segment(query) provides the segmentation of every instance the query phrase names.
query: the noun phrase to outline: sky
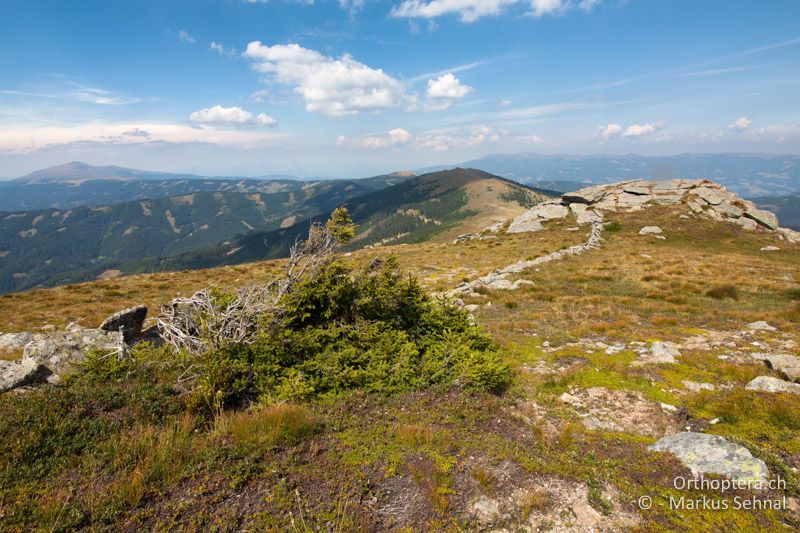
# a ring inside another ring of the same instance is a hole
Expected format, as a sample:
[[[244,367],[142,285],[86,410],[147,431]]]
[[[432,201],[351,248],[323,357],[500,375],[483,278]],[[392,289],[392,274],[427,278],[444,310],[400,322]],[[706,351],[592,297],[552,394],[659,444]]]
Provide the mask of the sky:
[[[496,153],[618,154],[661,155],[688,152],[737,152],[800,153],[800,7],[798,0],[743,1],[689,0],[157,0],[123,1],[3,0],[0,4],[0,177],[17,177],[37,169],[74,160],[157,170],[231,176],[275,175],[360,177],[439,164],[450,164]]]

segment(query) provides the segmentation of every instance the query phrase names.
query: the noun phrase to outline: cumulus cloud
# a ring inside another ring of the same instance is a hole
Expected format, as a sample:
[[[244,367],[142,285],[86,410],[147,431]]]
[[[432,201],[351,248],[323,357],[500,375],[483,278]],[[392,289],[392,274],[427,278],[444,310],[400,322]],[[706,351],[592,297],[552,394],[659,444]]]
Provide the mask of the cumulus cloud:
[[[732,123],[728,125],[728,129],[735,131],[742,131],[749,127],[752,123],[752,120],[748,117],[740,117]]]
[[[357,13],[363,9],[366,0],[339,0],[339,4],[340,8],[348,12],[351,17],[354,17]]]
[[[354,139],[341,135],[337,138],[337,144],[342,145],[349,145],[369,149],[379,149],[399,146],[408,144],[411,140],[413,136],[410,132],[402,128],[395,128],[384,134],[363,137]]]
[[[263,113],[254,116],[253,114],[237,106],[227,107],[217,105],[212,107],[202,109],[194,112],[189,115],[189,121],[197,123],[222,123],[243,125],[250,124],[264,125],[269,126],[274,125],[278,122],[272,117]]]
[[[472,87],[462,84],[459,79],[455,77],[452,73],[447,73],[435,79],[428,80],[427,85],[427,91],[426,96],[431,99],[459,99],[464,97],[473,91]]]
[[[472,92],[473,88],[463,84],[451,73],[447,73],[436,78],[428,80],[426,95],[427,101],[422,107],[423,110],[430,111],[437,111],[447,109],[451,107],[459,100]],[[416,103],[409,108],[412,110],[416,109]]]
[[[610,140],[616,138],[636,138],[646,136],[654,133],[662,129],[663,125],[659,123],[634,124],[627,127],[614,123],[612,123],[600,128],[600,136],[605,140]]]
[[[181,30],[177,32],[177,39],[182,42],[185,43],[190,44],[194,44],[197,40],[186,31],[185,30]]]
[[[450,15],[457,15],[462,22],[470,23],[487,16],[498,16],[511,6],[524,6],[529,9],[528,13],[536,18],[548,15],[560,15],[576,7],[588,13],[601,0],[404,0],[391,10],[391,16],[398,18],[433,18]]]
[[[346,54],[339,58],[330,57],[295,44],[266,46],[257,40],[248,44],[244,55],[254,61],[253,69],[273,77],[276,82],[292,86],[295,92],[304,98],[306,110],[330,116],[354,115],[361,112],[385,109],[399,105],[406,98],[403,84],[380,69],[371,68]]]

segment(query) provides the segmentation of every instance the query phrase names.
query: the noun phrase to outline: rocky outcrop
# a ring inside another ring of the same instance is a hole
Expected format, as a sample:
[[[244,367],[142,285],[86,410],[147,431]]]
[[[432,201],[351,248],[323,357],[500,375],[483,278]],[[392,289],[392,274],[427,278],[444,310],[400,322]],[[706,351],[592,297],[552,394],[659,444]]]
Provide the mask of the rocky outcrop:
[[[125,342],[130,342],[136,338],[141,334],[144,322],[147,316],[148,308],[144,305],[139,305],[118,312],[106,318],[98,328],[108,332],[118,332],[123,334]]]
[[[514,219],[507,231],[513,233],[542,230],[541,222],[566,217],[570,212],[575,215],[579,224],[589,223],[596,218],[602,218],[604,212],[633,211],[644,209],[651,205],[664,205],[685,204],[694,215],[735,223],[751,231],[759,227],[778,233],[780,237],[793,243],[800,243],[800,232],[779,227],[778,219],[773,213],[759,209],[752,202],[742,199],[722,186],[709,180],[696,180],[674,179],[658,181],[637,180],[589,187],[562,195],[561,199],[538,205]]]
[[[56,381],[63,375],[75,369],[77,364],[83,361],[89,351],[116,352],[124,345],[120,332],[109,332],[98,329],[85,329],[71,324],[66,330],[35,334],[33,340],[25,346],[23,360],[28,359],[34,361],[40,366],[50,382]]]
[[[75,370],[90,351],[98,351],[110,354],[123,352],[126,346],[121,333],[117,331],[108,331],[82,328],[74,324],[69,324],[66,330],[29,333],[9,333],[0,335],[0,344],[7,349],[23,349],[23,356],[21,360],[11,361],[0,361],[0,393],[28,385],[46,382],[55,384],[66,374]]]
[[[755,458],[747,448],[729,441],[720,436],[691,432],[684,432],[665,436],[648,448],[653,451],[670,452],[679,458],[692,472],[695,477],[704,474],[717,474],[725,476],[733,480],[756,483],[766,481],[769,474],[766,464],[761,459]]]

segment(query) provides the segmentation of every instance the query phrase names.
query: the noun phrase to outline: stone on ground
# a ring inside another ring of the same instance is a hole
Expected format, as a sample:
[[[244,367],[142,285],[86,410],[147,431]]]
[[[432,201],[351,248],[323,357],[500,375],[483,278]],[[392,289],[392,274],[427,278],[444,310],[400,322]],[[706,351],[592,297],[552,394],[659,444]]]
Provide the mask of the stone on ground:
[[[745,388],[749,390],[779,393],[787,393],[800,394],[800,384],[795,383],[783,380],[770,376],[758,376],[749,382]]]
[[[641,228],[639,232],[639,235],[662,234],[662,230],[660,227],[656,226],[646,226],[642,228]]]
[[[769,474],[766,464],[761,459],[755,458],[747,448],[729,441],[720,436],[691,432],[683,432],[664,437],[648,448],[652,451],[670,452],[679,458],[692,472],[695,477],[701,474],[719,474],[734,480],[745,482],[763,482],[768,478]]]
[[[39,365],[32,359],[24,358],[22,360],[14,361],[0,361],[0,392],[4,392],[19,387],[23,386],[33,381],[39,369]]]
[[[746,327],[751,330],[774,331],[777,329],[764,321],[758,321],[747,324]]]

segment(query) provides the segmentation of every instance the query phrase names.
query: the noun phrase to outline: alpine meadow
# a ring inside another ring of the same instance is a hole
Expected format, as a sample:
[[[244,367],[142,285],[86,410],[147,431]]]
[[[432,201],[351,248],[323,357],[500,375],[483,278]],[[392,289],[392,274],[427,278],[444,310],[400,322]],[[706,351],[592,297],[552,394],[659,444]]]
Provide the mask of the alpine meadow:
[[[0,325],[0,532],[142,531],[297,532],[772,532],[800,530],[800,6],[791,0],[764,2],[604,0],[284,0],[195,0],[83,3],[7,0],[0,11]]]

